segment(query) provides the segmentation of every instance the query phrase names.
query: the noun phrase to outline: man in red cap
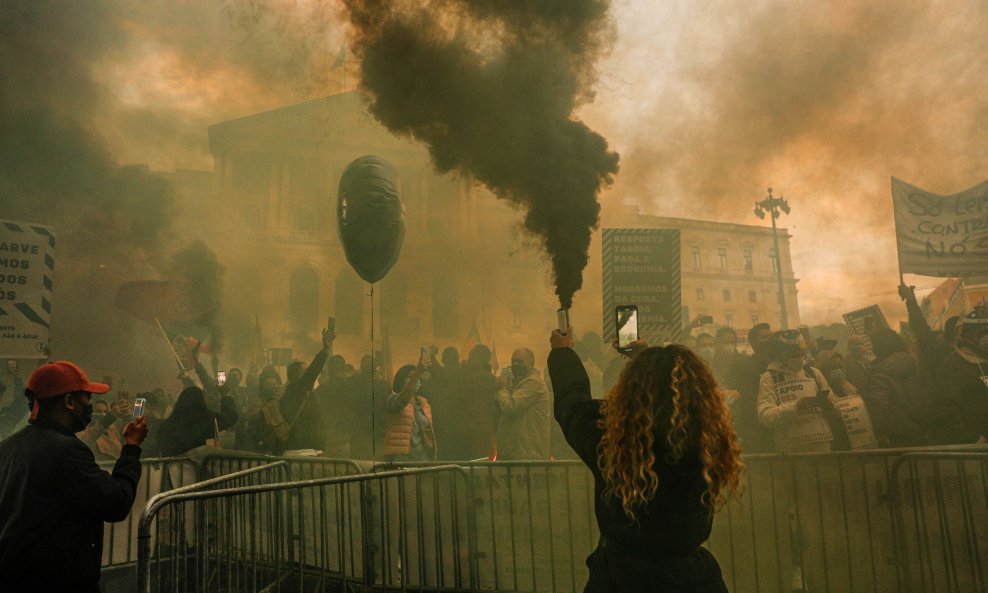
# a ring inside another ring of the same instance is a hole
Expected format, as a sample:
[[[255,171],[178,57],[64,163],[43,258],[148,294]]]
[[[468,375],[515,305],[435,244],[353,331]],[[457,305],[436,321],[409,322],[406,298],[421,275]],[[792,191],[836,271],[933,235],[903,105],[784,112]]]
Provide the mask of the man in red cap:
[[[6,591],[60,591],[99,592],[104,522],[123,521],[131,511],[141,473],[140,446],[148,433],[144,416],[131,421],[124,430],[125,445],[111,475],[98,468],[91,450],[74,435],[87,426],[92,418],[92,394],[107,393],[109,385],[90,382],[84,372],[73,363],[61,361],[46,364],[36,369],[29,379],[25,393],[31,413],[30,425],[0,443],[0,588]]]

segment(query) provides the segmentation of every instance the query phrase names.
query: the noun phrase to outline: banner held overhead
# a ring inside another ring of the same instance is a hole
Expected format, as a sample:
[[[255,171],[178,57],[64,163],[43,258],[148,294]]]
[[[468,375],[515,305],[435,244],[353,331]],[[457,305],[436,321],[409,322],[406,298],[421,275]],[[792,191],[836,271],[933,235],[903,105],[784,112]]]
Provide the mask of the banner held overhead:
[[[960,277],[984,273],[988,266],[988,180],[959,193],[948,195],[940,195],[925,191],[894,177],[891,183],[900,272],[942,277]]]

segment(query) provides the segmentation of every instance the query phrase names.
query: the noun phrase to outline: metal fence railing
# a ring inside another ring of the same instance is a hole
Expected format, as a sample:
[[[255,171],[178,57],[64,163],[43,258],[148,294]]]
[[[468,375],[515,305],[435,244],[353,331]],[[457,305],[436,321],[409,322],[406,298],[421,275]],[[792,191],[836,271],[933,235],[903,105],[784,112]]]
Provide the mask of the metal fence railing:
[[[165,493],[149,502],[140,517],[138,536],[138,580],[140,591],[236,591],[319,590],[331,582],[372,588],[406,590],[469,590],[475,578],[468,477],[463,469],[454,465],[202,491]],[[164,516],[195,517],[193,522],[172,521],[172,526],[182,531],[183,545],[162,545],[152,537]]]
[[[988,591],[985,562],[988,557],[988,453],[942,452],[917,452],[904,454],[893,463],[890,481],[890,498],[896,507],[897,546],[899,581],[910,586],[915,590],[959,593]]]
[[[199,479],[205,479],[276,461],[285,461],[289,467],[291,480],[306,480],[327,477],[334,477],[364,473],[372,466],[368,462],[362,466],[360,462],[354,460],[318,457],[279,457],[241,452],[230,451],[212,453],[201,458],[198,463],[199,471]]]
[[[142,590],[166,591],[311,590],[342,584],[350,589],[540,591],[581,592],[588,576],[584,560],[597,544],[592,475],[580,462],[473,462],[455,466],[431,464],[371,464],[318,458],[275,458],[225,454],[201,460],[199,477],[276,462],[284,464],[261,485],[230,481],[214,492],[171,492],[152,499],[145,510],[150,525],[167,522],[171,539],[150,535]],[[969,449],[882,450],[828,454],[746,455],[745,491],[716,515],[709,545],[722,567],[729,590],[767,592],[988,593],[988,572],[983,565],[988,553],[988,447]]]
[[[187,485],[196,481],[197,467],[192,460],[182,457],[173,458],[157,458],[141,459],[142,473],[138,487],[133,508],[140,509],[154,496],[160,492]],[[132,512],[123,522],[105,524],[102,566],[109,567],[136,562],[137,512]],[[101,468],[111,471],[115,461],[99,463]]]
[[[709,546],[721,564],[729,590],[787,593],[804,590],[809,593],[836,591],[877,593],[947,591],[988,593],[983,565],[988,546],[988,448],[976,451],[940,450],[885,450],[824,454],[746,456],[745,488],[739,499],[730,503],[716,515]],[[580,462],[477,462],[463,466],[469,471],[477,542],[478,587],[500,591],[580,592],[588,575],[583,559],[595,548],[598,535],[594,518],[592,477]]]

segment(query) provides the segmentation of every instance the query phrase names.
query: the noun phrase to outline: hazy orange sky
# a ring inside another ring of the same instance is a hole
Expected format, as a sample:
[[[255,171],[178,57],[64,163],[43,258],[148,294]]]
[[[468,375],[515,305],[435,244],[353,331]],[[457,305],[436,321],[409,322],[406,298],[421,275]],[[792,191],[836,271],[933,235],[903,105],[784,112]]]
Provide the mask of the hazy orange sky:
[[[931,191],[953,194],[988,178],[988,5],[982,0],[837,2],[764,0],[752,1],[614,1],[615,36],[611,53],[600,63],[596,97],[577,114],[604,136],[621,155],[621,172],[601,200],[633,202],[649,213],[759,224],[751,209],[769,185],[789,200],[793,211],[781,223],[790,229],[802,321],[810,323],[837,321],[842,312],[879,302],[891,317],[900,317],[889,179],[893,175]],[[84,111],[69,111],[102,137],[120,163],[147,163],[154,169],[211,168],[205,132],[209,124],[342,90],[343,68],[332,69],[345,36],[336,2],[277,0],[176,1],[118,0],[104,3],[97,51],[79,59],[92,77],[94,95]],[[912,277],[919,288],[933,288],[939,280]],[[348,88],[356,86],[356,63],[347,66]]]

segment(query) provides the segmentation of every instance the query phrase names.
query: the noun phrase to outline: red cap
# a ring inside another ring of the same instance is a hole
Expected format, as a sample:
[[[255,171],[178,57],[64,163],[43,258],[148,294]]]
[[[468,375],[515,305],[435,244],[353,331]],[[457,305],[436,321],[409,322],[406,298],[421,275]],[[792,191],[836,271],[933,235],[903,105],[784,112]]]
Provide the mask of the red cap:
[[[35,400],[41,400],[59,396],[78,391],[100,394],[110,391],[110,386],[105,384],[90,382],[85,373],[76,364],[66,361],[58,361],[43,365],[34,370],[28,381],[27,388],[33,392]]]

